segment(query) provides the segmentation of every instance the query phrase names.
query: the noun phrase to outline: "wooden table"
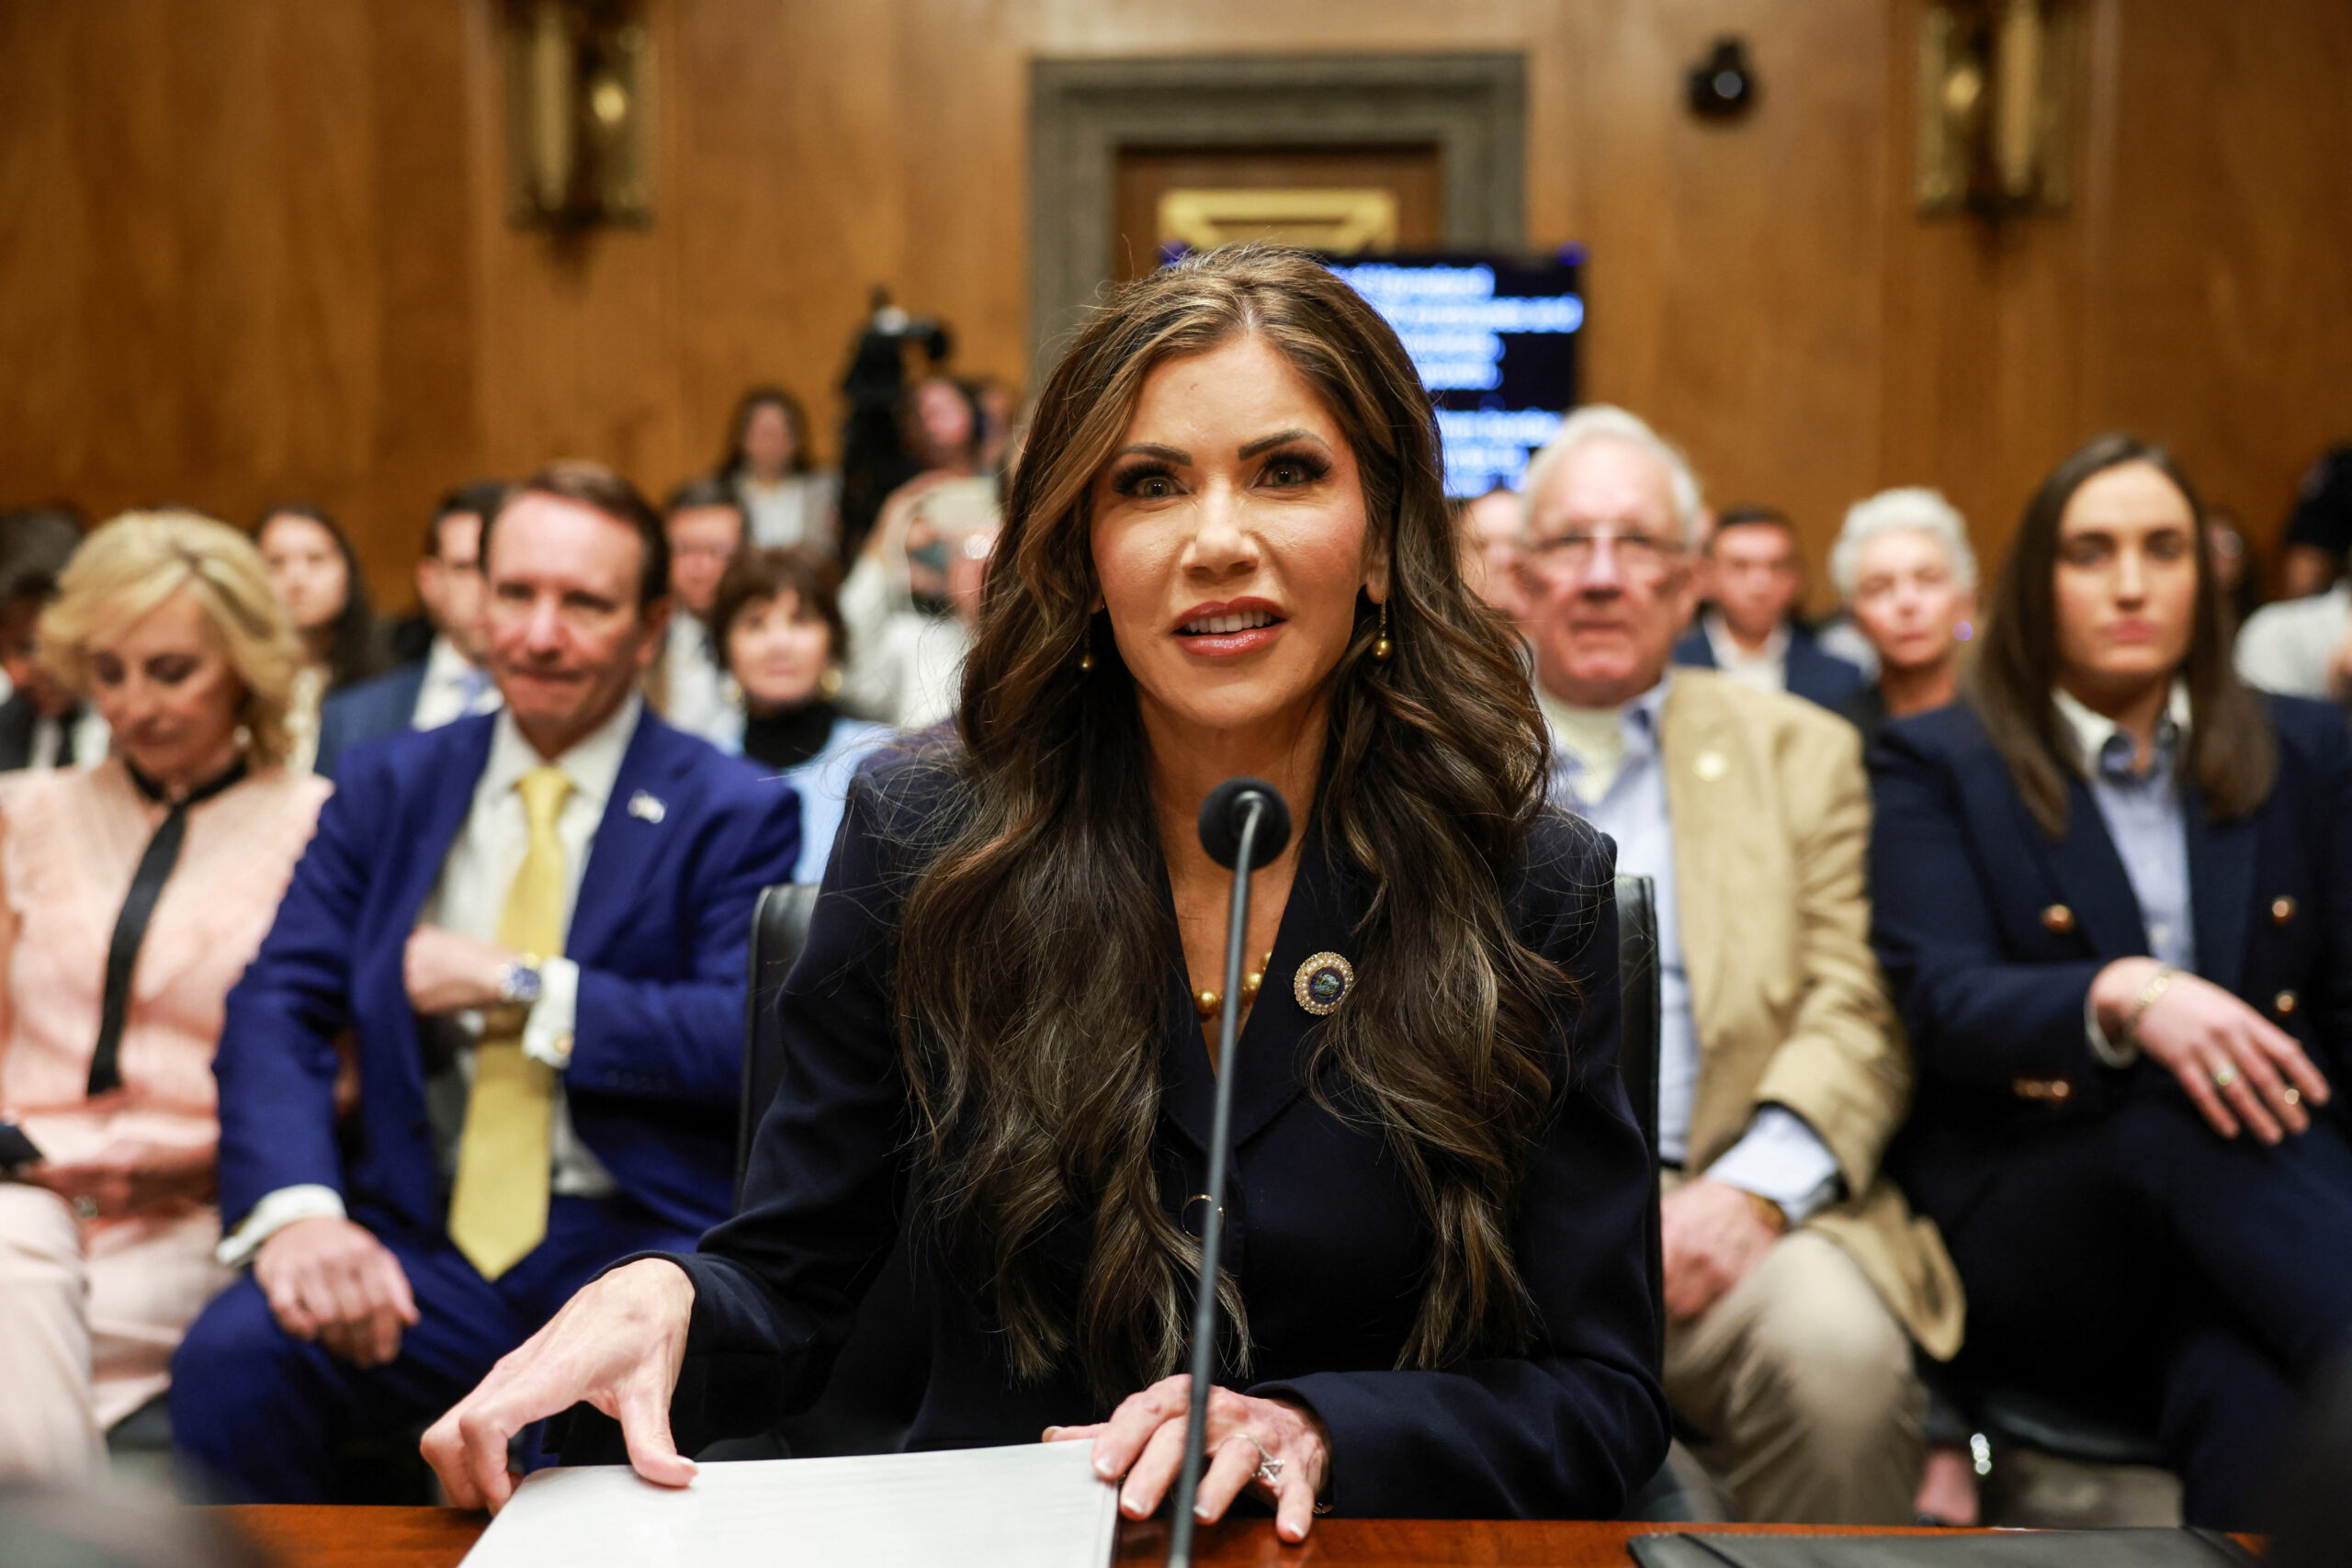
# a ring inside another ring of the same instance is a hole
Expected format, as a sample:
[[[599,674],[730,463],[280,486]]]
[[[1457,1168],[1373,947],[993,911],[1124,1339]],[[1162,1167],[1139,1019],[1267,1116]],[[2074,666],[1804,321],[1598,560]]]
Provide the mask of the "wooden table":
[[[1272,1568],[1286,1564],[1319,1564],[1335,1568],[1629,1568],[1625,1542],[1634,1535],[1678,1529],[1815,1534],[1851,1532],[1803,1527],[1686,1526],[1618,1522],[1596,1523],[1323,1519],[1318,1521],[1308,1541],[1294,1548],[1279,1542],[1268,1519],[1206,1528],[1197,1539],[1196,1561],[1221,1568]],[[447,1509],[405,1507],[248,1506],[225,1510],[238,1524],[278,1555],[287,1568],[454,1568],[487,1525],[486,1516]],[[1149,1523],[1123,1525],[1116,1561],[1141,1568],[1165,1560],[1165,1526]]]

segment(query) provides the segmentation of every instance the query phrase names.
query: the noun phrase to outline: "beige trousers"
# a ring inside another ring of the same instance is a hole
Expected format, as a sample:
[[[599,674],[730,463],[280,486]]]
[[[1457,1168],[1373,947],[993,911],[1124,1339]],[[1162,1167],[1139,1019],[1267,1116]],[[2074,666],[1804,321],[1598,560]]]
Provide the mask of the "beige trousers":
[[[104,1462],[104,1431],[168,1387],[169,1360],[193,1317],[233,1277],[211,1258],[219,1238],[218,1214],[208,1208],[180,1216],[106,1225],[85,1235],[65,1202],[45,1190],[0,1181],[0,1480],[67,1480]]]
[[[1668,1325],[1665,1389],[1679,1416],[1706,1437],[1695,1449],[1699,1458],[1725,1480],[1742,1518],[1752,1522],[1910,1525],[1923,1456],[1924,1391],[1916,1377],[1908,1337],[1852,1260],[1832,1242],[1801,1229],[1774,1244],[1747,1278],[1697,1318]]]

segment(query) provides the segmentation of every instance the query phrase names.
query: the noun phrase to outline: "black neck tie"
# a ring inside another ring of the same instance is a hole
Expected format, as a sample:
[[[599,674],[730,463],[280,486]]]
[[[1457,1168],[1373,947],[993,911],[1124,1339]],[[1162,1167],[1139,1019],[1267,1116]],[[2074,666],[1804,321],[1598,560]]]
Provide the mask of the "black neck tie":
[[[105,975],[100,1026],[88,1078],[88,1092],[92,1099],[123,1087],[119,1057],[137,956],[162,891],[183,847],[187,809],[231,788],[246,775],[242,760],[221,774],[170,806],[165,818],[152,837],[139,863],[111,935]],[[135,786],[150,802],[167,803],[163,789],[126,761],[126,768]]]
[[[75,732],[82,716],[82,707],[77,704],[58,718],[58,739],[52,766],[60,771],[72,767],[74,761]]]

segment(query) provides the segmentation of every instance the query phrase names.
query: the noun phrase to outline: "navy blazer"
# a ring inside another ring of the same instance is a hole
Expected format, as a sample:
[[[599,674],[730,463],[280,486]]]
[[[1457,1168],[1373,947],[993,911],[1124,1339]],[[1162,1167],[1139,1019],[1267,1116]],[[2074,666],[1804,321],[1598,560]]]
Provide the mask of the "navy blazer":
[[[354,746],[401,733],[411,728],[426,673],[426,663],[420,660],[327,695],[322,705],[313,772],[333,779],[342,755]]]
[[[1858,666],[1824,649],[1810,628],[1792,623],[1785,661],[1786,691],[1836,712],[1868,683],[1868,677]],[[1672,661],[1679,666],[1715,669],[1714,652],[1702,626],[1695,621],[1672,649]]]
[[[1355,953],[1369,893],[1335,871],[1311,829],[1261,993],[1238,1042],[1225,1266],[1248,1301],[1253,1355],[1250,1393],[1292,1395],[1315,1409],[1331,1431],[1335,1507],[1358,1517],[1609,1517],[1657,1470],[1669,1439],[1644,1223],[1650,1200],[1646,1152],[1618,1079],[1617,931],[1609,840],[1563,816],[1545,815],[1510,905],[1521,940],[1572,973],[1582,1000],[1558,1002],[1551,1038],[1559,1098],[1510,1218],[1517,1259],[1536,1313],[1536,1342],[1522,1355],[1465,1360],[1442,1371],[1397,1371],[1429,1264],[1430,1229],[1357,1092],[1332,1079],[1320,1104],[1304,1077],[1318,1021],[1295,1003],[1289,978],[1311,953]],[[764,1430],[819,1393],[863,1290],[896,1238],[908,1184],[910,1116],[893,1023],[897,907],[912,867],[902,851],[946,799],[934,773],[913,781],[899,760],[854,786],[803,954],[782,992],[785,1074],[752,1154],[741,1215],[709,1235],[684,1266],[695,1281],[695,1315],[672,1420],[683,1439]],[[1046,1425],[1091,1422],[1108,1415],[1073,1368],[1025,1384],[1013,1378],[982,1303],[931,1267],[931,1379],[908,1443],[913,1449],[1032,1442]],[[1163,1203],[1172,1221],[1204,1184],[1214,1081],[1170,908],[1159,1150]],[[1082,1217],[1065,1215],[1039,1247],[1059,1265],[1055,1289],[1067,1314],[1091,1247]]]
[[[2091,979],[2109,961],[2148,953],[2144,922],[2120,859],[2086,783],[2074,782],[2067,833],[2053,842],[2035,821],[1973,711],[1962,703],[1888,725],[1871,758],[1875,800],[1871,858],[1873,938],[1922,1073],[1912,1122],[1891,1161],[1932,1213],[1953,1213],[2011,1134],[2111,1109],[2127,1093],[2181,1093],[2165,1070],[2144,1058],[2124,1070],[2099,1066],[2086,1044],[2083,1008]],[[2316,702],[2266,697],[2278,740],[2278,778],[2267,802],[2246,818],[2215,821],[2190,783],[2184,798],[2197,972],[2244,998],[2295,1037],[2330,1082],[2352,1089],[2352,753],[2341,712]]]
[[[440,1235],[447,1212],[427,1119],[421,1034],[402,981],[404,946],[469,812],[498,717],[494,714],[363,746],[351,752],[258,955],[229,996],[215,1068],[220,1092],[220,1211],[232,1229],[263,1195],[312,1182],[337,1189],[354,1210],[389,1217],[420,1235]],[[586,866],[564,948],[581,968],[573,1056],[563,1078],[572,1125],[628,1197],[679,1228],[698,1232],[731,1208],[732,1144],[741,1085],[749,925],[760,887],[787,878],[799,851],[798,800],[790,788],[646,713],[630,739]],[[349,1158],[339,1145],[334,1098],[338,1035],[356,1035],[360,1095]]]

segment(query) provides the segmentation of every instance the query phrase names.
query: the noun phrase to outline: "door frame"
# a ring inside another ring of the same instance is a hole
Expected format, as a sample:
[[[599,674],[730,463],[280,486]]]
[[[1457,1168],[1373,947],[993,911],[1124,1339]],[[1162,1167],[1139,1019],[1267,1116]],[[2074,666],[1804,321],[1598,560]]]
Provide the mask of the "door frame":
[[[1114,176],[1119,150],[1128,146],[1437,144],[1444,195],[1442,233],[1449,249],[1516,251],[1524,243],[1525,58],[1516,51],[1332,55],[1266,55],[1033,60],[1031,66],[1030,342],[1035,385],[1113,272]]]

